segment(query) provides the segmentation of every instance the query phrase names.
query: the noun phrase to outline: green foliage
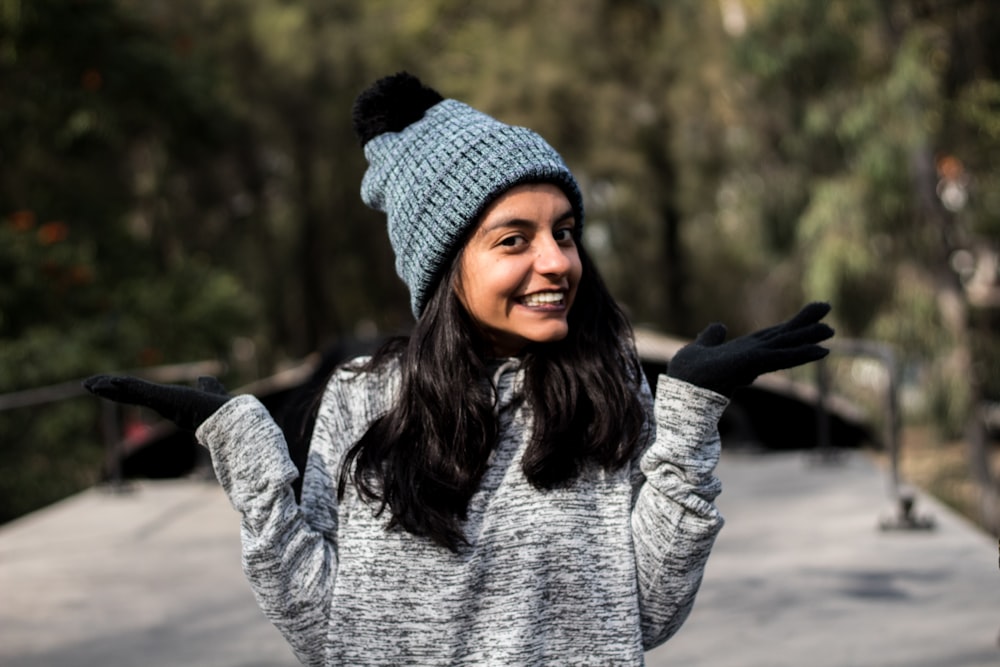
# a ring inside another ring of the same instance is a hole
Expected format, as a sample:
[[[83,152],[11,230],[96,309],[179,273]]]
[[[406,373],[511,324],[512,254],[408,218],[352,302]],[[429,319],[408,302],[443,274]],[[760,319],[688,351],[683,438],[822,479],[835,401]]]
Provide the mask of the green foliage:
[[[971,83],[963,93],[957,103],[960,116],[991,142],[1000,142],[1000,82],[992,80],[978,80]]]
[[[850,303],[851,308],[838,313],[838,320],[842,325],[841,335],[860,337],[868,332],[869,324],[891,295],[891,276],[893,267],[883,261],[888,239],[872,232],[867,222],[865,181],[849,178],[829,180],[818,185],[807,209],[802,215],[800,228],[801,248],[811,255],[804,276],[806,291],[811,297],[837,303]]]
[[[233,335],[254,330],[255,302],[230,271],[195,258],[176,244],[165,185],[182,173],[198,173],[208,153],[227,139],[225,110],[207,93],[205,76],[187,66],[163,39],[107,1],[77,2],[5,2],[0,47],[0,73],[5,89],[0,109],[0,150],[6,166],[0,173],[0,300],[0,394],[69,381],[94,373],[226,355]],[[101,476],[103,452],[96,430],[96,401],[79,399],[64,403],[0,413],[0,522],[94,482]]]
[[[732,53],[738,67],[750,73],[761,85],[761,91],[764,95],[795,93],[805,100],[842,82],[854,69],[860,54],[858,36],[865,23],[872,19],[871,12],[863,3],[845,2],[769,2],[759,19],[753,23],[747,34],[734,45]]]
[[[966,218],[976,231],[992,238],[1000,238],[1000,143],[1000,80],[977,79],[970,82],[961,89],[953,105],[954,122],[949,126],[963,146],[961,157],[965,164],[965,169],[958,176],[971,191]]]
[[[984,0],[956,3],[771,0],[725,2],[625,0],[470,2],[176,0],[170,3],[129,0],[10,0],[0,3],[0,156],[0,392],[22,389],[102,371],[226,354],[235,335],[254,340],[263,372],[373,323],[381,333],[404,330],[412,321],[380,217],[364,208],[357,193],[366,163],[349,126],[354,96],[377,76],[408,68],[442,91],[506,120],[536,128],[562,152],[586,189],[588,242],[612,290],[635,319],[689,337],[710,320],[723,319],[735,333],[788,316],[806,299],[829,298],[840,334],[893,342],[913,373],[946,388],[930,402],[942,423],[959,423],[978,390],[959,391],[967,377],[996,399],[996,322],[968,299],[962,285],[1000,246],[1000,62],[992,45],[1000,11]],[[93,440],[93,414],[0,415],[0,429],[30,439]],[[19,431],[29,421],[42,431]]]
[[[0,413],[0,431],[3,435],[0,456],[0,523],[6,522],[77,492],[101,481],[104,469],[105,451],[99,439],[94,436],[93,425],[97,418],[97,403],[84,397],[49,406]]]

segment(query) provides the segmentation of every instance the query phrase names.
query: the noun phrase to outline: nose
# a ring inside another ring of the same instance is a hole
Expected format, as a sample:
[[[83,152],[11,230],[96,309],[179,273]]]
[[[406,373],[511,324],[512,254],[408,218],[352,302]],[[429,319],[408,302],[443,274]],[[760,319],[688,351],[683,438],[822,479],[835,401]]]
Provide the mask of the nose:
[[[535,260],[535,269],[538,273],[548,275],[561,276],[567,273],[571,266],[571,260],[568,254],[572,249],[560,245],[554,238],[546,237],[538,242]]]

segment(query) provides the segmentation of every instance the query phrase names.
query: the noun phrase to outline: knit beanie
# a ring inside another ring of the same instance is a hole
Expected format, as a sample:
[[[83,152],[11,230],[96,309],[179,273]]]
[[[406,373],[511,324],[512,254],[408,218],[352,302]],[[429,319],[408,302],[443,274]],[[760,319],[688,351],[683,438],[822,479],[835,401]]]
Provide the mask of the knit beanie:
[[[506,190],[523,183],[544,182],[555,184],[563,190],[575,212],[579,225],[583,223],[583,205],[579,187],[558,153],[544,139],[530,129],[507,125],[456,100],[446,99],[406,72],[380,79],[358,96],[353,109],[353,123],[369,165],[360,188],[364,204],[386,214],[389,239],[395,255],[395,269],[409,289],[412,312],[418,319],[445,269],[486,207]]]

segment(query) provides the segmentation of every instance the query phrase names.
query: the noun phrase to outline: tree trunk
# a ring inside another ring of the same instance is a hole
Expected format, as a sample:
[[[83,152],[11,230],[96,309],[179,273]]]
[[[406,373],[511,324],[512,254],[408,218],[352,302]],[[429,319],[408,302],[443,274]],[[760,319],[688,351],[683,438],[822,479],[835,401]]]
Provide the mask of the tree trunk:
[[[950,257],[959,248],[958,229],[936,196],[936,175],[930,148],[924,147],[913,152],[911,165],[919,218],[926,224],[932,225],[940,239],[937,252],[933,260],[938,288],[938,302],[941,319],[949,334],[953,347],[948,363],[951,375],[968,383],[965,405],[964,431],[970,477],[978,499],[980,520],[983,526],[996,535],[1000,535],[1000,490],[991,468],[983,412],[983,380],[980,376],[981,366],[975,362],[970,310],[972,306],[958,276],[950,267]]]
[[[961,230],[949,212],[944,208],[937,195],[937,176],[932,148],[925,144],[915,148],[910,157],[910,174],[913,187],[916,223],[930,227],[939,240],[928,259],[937,285],[939,313],[953,345],[947,362],[952,376],[966,382],[967,395],[964,404],[964,431],[970,476],[978,496],[980,521],[991,532],[1000,536],[1000,491],[989,464],[988,446],[982,412],[983,398],[983,382],[979,375],[980,367],[973,359],[973,335],[970,316],[971,304],[958,276],[951,268],[950,260],[954,252],[961,247]],[[898,53],[905,30],[898,23],[907,12],[896,13],[897,0],[879,0],[885,34]],[[916,12],[921,13],[928,9],[918,7]]]
[[[322,228],[323,216],[317,201],[317,191],[314,172],[316,144],[312,122],[308,113],[301,113],[295,129],[294,153],[299,185],[298,191],[301,216],[301,226],[297,251],[302,293],[301,333],[296,337],[297,353],[304,354],[317,350],[324,341],[341,332],[325,280],[323,265],[329,255],[329,249],[324,249]]]

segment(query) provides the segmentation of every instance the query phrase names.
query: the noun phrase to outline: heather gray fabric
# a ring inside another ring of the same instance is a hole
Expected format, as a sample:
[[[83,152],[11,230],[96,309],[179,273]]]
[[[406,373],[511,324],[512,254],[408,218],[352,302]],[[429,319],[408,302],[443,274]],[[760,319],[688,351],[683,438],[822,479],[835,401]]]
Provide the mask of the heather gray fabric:
[[[470,505],[464,533],[470,544],[455,554],[402,531],[385,531],[386,516],[377,517],[349,488],[343,502],[337,503],[336,487],[343,454],[397,395],[399,379],[394,371],[366,375],[341,369],[331,380],[321,403],[304,479],[301,507],[296,504],[289,483],[297,476],[279,429],[256,398],[242,395],[226,404],[197,430],[198,439],[210,448],[218,477],[242,519],[243,566],[262,609],[288,640],[302,663],[309,665],[641,665],[644,651],[665,641],[681,626],[692,606],[712,544],[724,521],[712,502],[721,489],[713,473],[720,449],[716,423],[727,403],[725,397],[664,376],[659,382],[647,448],[633,464],[615,473],[590,470],[567,488],[540,493],[527,482],[518,465],[531,431],[531,416],[514,397],[523,376],[516,362],[500,367],[497,379],[501,436],[487,472]],[[643,398],[652,417],[654,401],[643,383]]]
[[[397,272],[409,288],[413,314],[419,317],[445,265],[457,249],[466,231],[475,224],[478,214],[499,194],[518,184],[530,182],[553,182],[565,192],[577,215],[579,225],[583,224],[583,202],[577,183],[559,155],[541,136],[527,128],[510,126],[456,100],[443,100],[426,111],[424,117],[398,132],[386,132],[365,143],[364,152],[369,164],[361,186],[362,199],[371,208],[386,213],[389,238],[395,254]]]

